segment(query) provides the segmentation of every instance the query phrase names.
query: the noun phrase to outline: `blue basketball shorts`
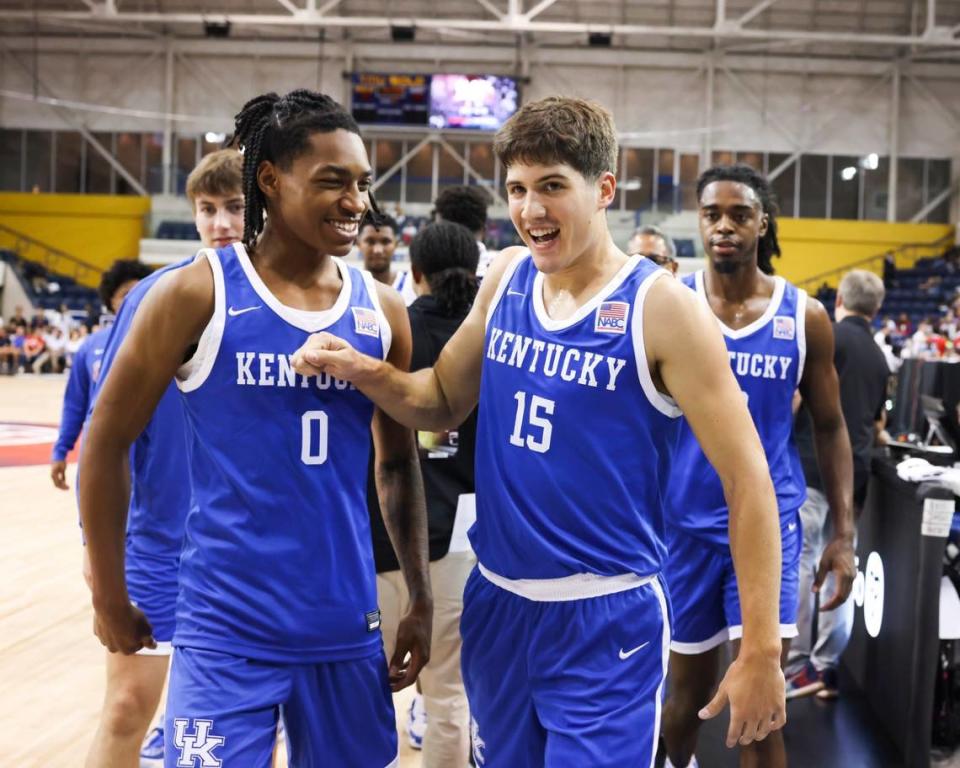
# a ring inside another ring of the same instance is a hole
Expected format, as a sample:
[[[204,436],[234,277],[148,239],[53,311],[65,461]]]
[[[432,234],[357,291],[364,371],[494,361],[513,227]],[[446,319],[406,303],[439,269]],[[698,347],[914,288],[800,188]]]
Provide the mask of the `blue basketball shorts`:
[[[387,675],[387,663],[382,651],[362,659],[321,663],[291,664],[268,663],[218,652],[177,646],[173,654],[164,727],[165,768],[269,768],[276,739],[278,717],[282,715],[286,729],[289,765],[306,767],[333,766],[345,768],[395,768],[399,763],[394,710]]]
[[[711,542],[694,536],[688,532],[668,525],[666,535],[668,553],[663,573],[670,592],[674,618],[673,622],[671,651],[691,655],[705,652],[727,641],[742,638],[742,618],[735,572],[729,545]],[[783,551],[779,614],[782,639],[797,636],[796,622],[798,601],[799,567],[803,539],[799,513],[782,517],[781,538]]]
[[[503,579],[479,566],[467,581],[461,623],[463,676],[471,712],[471,731],[475,763],[483,768],[539,768],[652,766],[659,733],[662,688],[668,657],[670,629],[667,599],[657,577],[642,580],[634,575],[606,579],[584,575],[543,581]],[[604,583],[614,585],[619,580],[620,591],[605,593]]]
[[[174,556],[160,556],[133,550],[127,545],[125,557],[125,567],[127,587],[131,601],[144,612],[151,625],[154,638],[158,645],[157,649],[145,649],[139,653],[145,655],[169,655],[172,651],[171,642],[174,634],[176,607],[178,591],[179,553]]]

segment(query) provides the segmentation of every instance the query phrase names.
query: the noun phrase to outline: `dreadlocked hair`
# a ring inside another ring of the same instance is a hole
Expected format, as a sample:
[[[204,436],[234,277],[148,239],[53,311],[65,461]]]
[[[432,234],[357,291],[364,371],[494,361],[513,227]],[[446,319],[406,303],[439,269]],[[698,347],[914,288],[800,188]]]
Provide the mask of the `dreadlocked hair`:
[[[775,274],[772,259],[782,254],[777,235],[778,227],[776,217],[779,211],[775,196],[768,180],[749,165],[741,164],[735,165],[720,165],[709,168],[701,174],[697,182],[697,197],[699,201],[706,186],[716,181],[727,181],[744,184],[754,190],[760,200],[763,212],[768,216],[767,230],[758,243],[758,268],[767,275]]]
[[[360,135],[359,127],[351,115],[339,104],[327,95],[299,88],[283,96],[270,92],[254,98],[247,102],[236,116],[233,146],[243,151],[243,170],[242,183],[245,200],[245,210],[243,240],[245,246],[252,248],[263,228],[266,209],[266,197],[258,186],[257,173],[262,162],[269,161],[281,168],[288,168],[291,161],[307,148],[310,136],[317,132],[328,133],[340,129]],[[380,213],[371,192],[370,205],[374,215]]]
[[[418,233],[411,242],[409,251],[412,266],[424,275],[442,314],[450,318],[462,318],[468,313],[474,301],[478,288],[476,270],[479,258],[479,249],[475,237],[465,226],[447,221],[439,221],[428,225]]]

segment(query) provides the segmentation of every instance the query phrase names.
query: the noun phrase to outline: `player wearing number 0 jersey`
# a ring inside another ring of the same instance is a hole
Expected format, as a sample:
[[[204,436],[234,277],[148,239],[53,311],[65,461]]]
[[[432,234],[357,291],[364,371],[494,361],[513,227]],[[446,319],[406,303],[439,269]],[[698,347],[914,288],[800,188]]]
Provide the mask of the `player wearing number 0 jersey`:
[[[192,506],[187,516],[165,726],[164,762],[170,768],[198,763],[263,768],[269,764],[279,715],[284,717],[291,765],[393,766],[398,750],[390,690],[411,684],[428,656],[432,602],[426,570],[426,524],[412,435],[387,418],[348,382],[327,375],[304,376],[294,373],[289,356],[313,332],[327,329],[346,336],[370,355],[409,365],[410,330],[399,296],[343,262],[370,205],[371,168],[355,121],[330,97],[302,90],[281,97],[270,93],[249,101],[238,115],[235,138],[244,151],[244,244],[204,251],[194,262],[163,275],[147,294],[97,402],[89,440],[97,445],[81,507],[91,547],[97,634],[110,649],[130,653],[153,643],[149,623],[129,600],[116,557],[124,493],[113,472],[173,377],[180,389],[187,426]],[[377,479],[385,514],[411,594],[410,607],[397,632],[396,651],[388,669],[381,643],[365,490],[371,422],[377,457]]]
[[[659,728],[660,694],[669,644],[669,616],[660,580],[665,488],[680,407],[694,426],[730,492],[743,534],[731,542],[743,577],[753,653],[731,668],[708,712],[715,715],[730,698],[737,738],[761,739],[783,722],[783,689],[772,584],[776,582],[777,528],[768,515],[775,502],[763,456],[712,319],[690,292],[645,258],[628,258],[610,239],[605,213],[616,193],[617,142],[612,117],[601,106],[581,100],[555,97],[524,105],[496,136],[495,150],[505,169],[511,219],[528,248],[503,250],[487,273],[470,314],[444,348],[433,368],[406,374],[356,351],[345,340],[318,333],[294,357],[299,370],[328,372],[352,382],[401,423],[435,431],[459,424],[480,400],[476,449],[477,521],[470,534],[480,562],[464,592],[462,668],[471,710],[474,760],[485,768],[541,766],[653,766]]]

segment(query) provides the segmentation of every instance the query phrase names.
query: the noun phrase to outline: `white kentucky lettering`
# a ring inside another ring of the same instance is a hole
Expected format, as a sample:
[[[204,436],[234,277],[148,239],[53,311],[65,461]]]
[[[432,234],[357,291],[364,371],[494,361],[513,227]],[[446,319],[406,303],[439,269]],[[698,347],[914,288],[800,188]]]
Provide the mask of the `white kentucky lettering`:
[[[536,371],[537,364],[540,353],[546,348],[546,343],[540,340],[533,340],[532,345],[534,352],[533,358],[530,366],[528,370],[532,373]]]
[[[764,356],[761,354],[755,354],[751,356],[750,367],[750,375],[754,377],[762,377],[763,373],[763,368]]]
[[[251,352],[236,352],[237,366],[237,385],[255,385],[255,380],[251,372],[250,367],[255,357],[255,353]]]
[[[764,365],[763,378],[768,379],[773,379],[777,378],[776,369],[777,357],[773,355],[764,355]]]
[[[560,376],[565,381],[573,381],[577,376],[576,371],[570,369],[571,361],[579,360],[580,356],[580,351],[574,348],[569,348],[565,354]]]
[[[787,372],[793,360],[790,357],[780,356],[779,361],[781,368],[781,374],[780,378],[785,381],[787,374]]]
[[[598,384],[595,374],[595,370],[598,364],[604,359],[604,355],[596,354],[588,351],[584,353],[584,360],[580,376],[578,380],[578,384],[585,385],[596,388]]]
[[[522,367],[524,359],[532,341],[529,337],[524,337],[517,335],[514,339],[513,346],[508,364],[513,367]]]
[[[561,356],[564,349],[563,345],[557,344],[550,342],[547,346],[546,356],[544,362],[544,374],[549,377],[555,376],[558,370]]]
[[[487,358],[492,359],[496,359],[496,352],[495,352],[497,341],[504,332],[498,328],[493,328],[491,332],[487,352]]]
[[[749,361],[750,357],[749,353],[737,352],[736,369],[736,374],[740,376],[746,376],[749,368]]]
[[[277,376],[277,386],[282,387],[295,387],[296,383],[296,373],[292,365],[292,356],[281,354],[277,354],[278,367]]]
[[[259,359],[260,372],[258,382],[258,386],[273,386],[275,382],[273,374],[271,370],[271,366],[276,356],[271,353],[259,353],[258,357]]]
[[[610,377],[606,389],[613,392],[616,388],[616,380],[622,370],[626,364],[626,360],[624,359],[607,357],[606,360],[608,367]]]
[[[178,718],[174,720],[175,728],[173,741],[179,752],[177,764],[178,768],[222,768],[222,760],[213,754],[214,750],[225,743],[225,738],[211,734],[212,720],[202,719],[193,719],[194,734],[186,733],[191,720]]]
[[[499,347],[499,350],[496,357],[496,361],[502,363],[506,362],[507,348],[508,344],[510,344],[515,337],[514,333],[505,330],[502,335]]]

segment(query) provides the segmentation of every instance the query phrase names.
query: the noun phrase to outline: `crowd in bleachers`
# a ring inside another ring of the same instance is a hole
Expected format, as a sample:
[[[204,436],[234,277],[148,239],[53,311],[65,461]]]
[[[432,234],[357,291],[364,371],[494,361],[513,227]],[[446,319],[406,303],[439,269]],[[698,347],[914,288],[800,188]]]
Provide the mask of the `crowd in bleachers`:
[[[13,315],[6,319],[0,318],[0,375],[14,375],[18,373],[62,373],[72,365],[75,354],[88,335],[100,328],[100,314],[92,310],[86,314],[71,311],[64,305],[58,310],[37,309],[32,317],[25,317],[22,306],[16,307]]]

